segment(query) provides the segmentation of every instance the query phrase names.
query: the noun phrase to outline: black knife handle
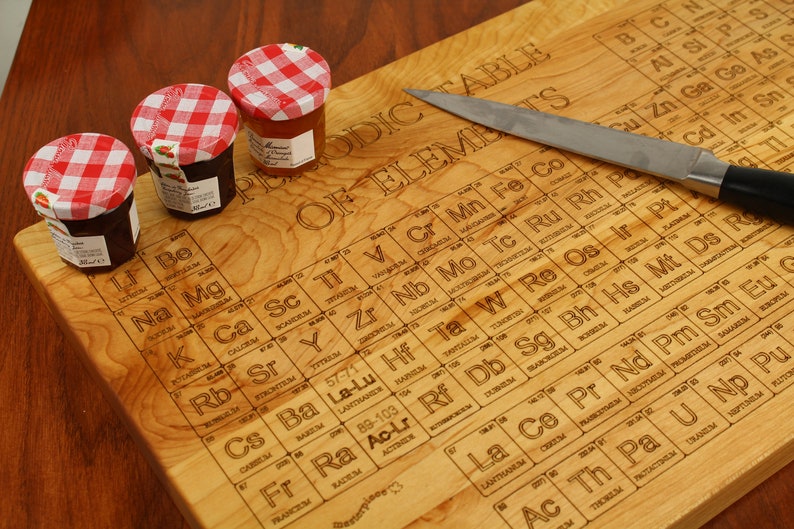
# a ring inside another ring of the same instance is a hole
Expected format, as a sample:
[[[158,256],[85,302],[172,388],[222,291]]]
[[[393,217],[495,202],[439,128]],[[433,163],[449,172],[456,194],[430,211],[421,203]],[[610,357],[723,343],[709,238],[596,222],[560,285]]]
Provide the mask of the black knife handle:
[[[720,200],[740,206],[757,213],[794,226],[794,174],[756,168],[743,167],[731,165],[725,173],[720,187],[719,196]]]

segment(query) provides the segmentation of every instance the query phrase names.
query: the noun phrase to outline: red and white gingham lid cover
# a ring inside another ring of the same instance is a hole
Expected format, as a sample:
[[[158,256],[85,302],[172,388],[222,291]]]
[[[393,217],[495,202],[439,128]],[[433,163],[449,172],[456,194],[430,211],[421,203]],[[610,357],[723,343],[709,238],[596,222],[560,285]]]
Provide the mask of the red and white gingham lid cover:
[[[86,220],[110,211],[122,204],[132,191],[137,174],[133,155],[123,142],[107,135],[92,133],[80,133],[62,137],[49,143],[38,150],[28,161],[23,172],[23,184],[35,208],[44,215],[62,220]]]
[[[152,150],[152,142],[156,140],[179,142],[179,166],[212,159],[229,147],[236,137],[239,120],[236,107],[229,96],[214,87],[198,84],[178,84],[163,88],[149,95],[140,102],[133,112],[130,123],[133,136],[142,153],[149,159],[153,159]]]
[[[228,75],[228,86],[233,100],[244,113],[255,118],[279,121],[300,117],[320,107],[326,101],[331,85],[330,68],[321,55],[307,47],[291,44],[271,44],[250,51],[237,59],[233,64]]]

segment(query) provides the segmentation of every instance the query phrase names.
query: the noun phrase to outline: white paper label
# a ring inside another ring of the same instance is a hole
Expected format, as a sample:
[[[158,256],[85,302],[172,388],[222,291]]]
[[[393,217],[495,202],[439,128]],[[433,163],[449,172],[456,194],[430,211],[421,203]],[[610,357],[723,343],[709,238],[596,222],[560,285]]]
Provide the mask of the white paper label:
[[[77,237],[71,236],[65,226],[59,221],[52,219],[47,219],[47,224],[60,256],[67,261],[81,268],[109,266],[111,262],[104,236],[91,236]]]
[[[260,136],[247,126],[245,126],[248,142],[248,149],[252,156],[266,167],[281,168],[295,168],[311,161],[315,158],[313,130],[309,130],[296,137],[288,139],[280,138],[267,138]]]
[[[194,182],[188,182],[184,172],[179,166],[179,142],[166,142],[158,139],[153,141],[152,146],[153,161],[158,168],[160,175],[154,175],[155,189],[160,199],[167,208],[187,213],[197,213],[221,207],[218,176]]]
[[[217,208],[221,206],[218,179],[215,177],[195,182],[180,181],[161,176],[153,175],[156,184],[155,188],[160,199],[167,208],[188,213],[196,213]]]
[[[133,243],[137,241],[140,233],[140,224],[135,199],[133,198],[129,212],[129,216],[130,224],[132,235]]]
[[[41,215],[48,217],[54,217],[55,215],[53,212],[54,204],[59,200],[60,196],[45,189],[39,187],[32,195],[32,202],[35,210]]]

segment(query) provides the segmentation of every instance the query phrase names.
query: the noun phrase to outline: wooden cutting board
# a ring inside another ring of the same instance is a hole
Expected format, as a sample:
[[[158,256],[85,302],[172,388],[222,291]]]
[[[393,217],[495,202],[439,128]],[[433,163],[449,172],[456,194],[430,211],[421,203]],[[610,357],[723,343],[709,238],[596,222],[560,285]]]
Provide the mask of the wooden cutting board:
[[[792,459],[794,359],[794,230],[758,213],[741,211],[644,175],[502,135],[428,107],[402,92],[403,87],[438,89],[513,103],[712,149],[727,162],[791,171],[794,166],[794,6],[783,0],[620,1],[531,3],[333,90],[328,105],[328,146],[321,167],[298,178],[269,178],[253,168],[242,136],[236,145],[237,198],[222,215],[189,223],[168,216],[156,197],[149,174],[140,176],[135,191],[143,231],[137,257],[112,273],[87,276],[62,265],[43,223],[20,232],[14,241],[27,274],[193,526],[217,528],[455,527],[559,528],[691,527],[700,524]]]

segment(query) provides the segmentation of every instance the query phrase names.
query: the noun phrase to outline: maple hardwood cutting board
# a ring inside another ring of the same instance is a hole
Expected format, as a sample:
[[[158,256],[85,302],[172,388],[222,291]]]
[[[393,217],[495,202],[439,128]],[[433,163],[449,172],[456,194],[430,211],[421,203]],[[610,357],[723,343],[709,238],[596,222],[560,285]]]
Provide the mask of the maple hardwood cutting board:
[[[188,223],[168,216],[154,193],[150,174],[140,176],[135,190],[142,230],[137,257],[109,274],[84,275],[63,265],[42,222],[19,233],[14,240],[23,268],[192,525],[210,528],[452,527],[456,528],[691,527],[703,522],[792,459],[794,352],[794,230],[758,212],[742,211],[648,176],[503,135],[436,110],[401,92],[403,87],[436,89],[503,101],[712,149],[727,162],[791,171],[794,166],[794,5],[782,0],[687,0],[622,2],[606,1],[530,3],[333,90],[328,103],[328,147],[319,168],[297,178],[266,177],[250,163],[242,134],[236,145],[237,198],[221,215]]]

